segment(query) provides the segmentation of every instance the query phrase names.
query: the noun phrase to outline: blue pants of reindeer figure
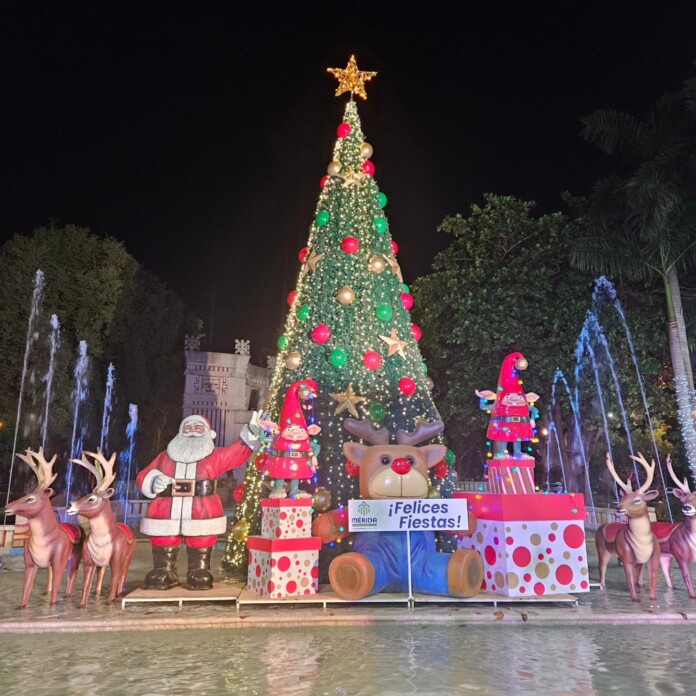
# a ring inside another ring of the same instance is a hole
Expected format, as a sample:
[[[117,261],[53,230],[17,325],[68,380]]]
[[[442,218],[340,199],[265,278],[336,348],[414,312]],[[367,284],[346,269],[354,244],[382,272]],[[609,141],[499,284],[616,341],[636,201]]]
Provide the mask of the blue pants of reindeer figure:
[[[361,532],[355,534],[354,551],[365,555],[373,564],[375,571],[375,581],[371,594],[382,592],[408,592],[408,570],[407,537],[406,532]],[[447,568],[451,555],[436,552],[435,532],[423,531],[410,532],[412,579],[413,592],[445,596],[449,595],[447,576]]]

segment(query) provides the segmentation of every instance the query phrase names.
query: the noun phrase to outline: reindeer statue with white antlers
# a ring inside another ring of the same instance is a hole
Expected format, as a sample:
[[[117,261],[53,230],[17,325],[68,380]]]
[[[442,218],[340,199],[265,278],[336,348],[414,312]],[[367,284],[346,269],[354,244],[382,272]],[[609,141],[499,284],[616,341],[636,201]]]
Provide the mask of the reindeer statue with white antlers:
[[[88,518],[90,526],[90,532],[82,552],[84,563],[84,579],[80,606],[85,607],[96,568],[100,568],[97,590],[97,595],[100,591],[105,566],[111,566],[111,580],[108,601],[113,602],[116,596],[122,593],[136,544],[132,530],[125,525],[117,522],[109,500],[114,495],[114,489],[110,487],[115,479],[114,467],[116,456],[115,452],[108,461],[99,448],[96,453],[84,451],[80,460],[72,458],[73,462],[85,468],[93,474],[97,483],[92,492],[73,502],[67,510],[67,514],[78,514]],[[88,458],[92,459],[94,463],[89,462]]]
[[[643,566],[649,563],[650,599],[655,601],[657,578],[660,560],[660,549],[658,541],[651,527],[647,503],[657,497],[659,493],[655,490],[648,490],[653,480],[656,465],[654,459],[650,465],[639,451],[638,456],[630,456],[646,469],[647,479],[637,491],[633,491],[629,477],[625,483],[616,473],[613,462],[608,452],[606,465],[613,478],[624,493],[617,506],[617,512],[628,516],[628,523],[624,524],[615,522],[603,525],[596,531],[596,546],[599,559],[600,584],[604,587],[607,565],[611,556],[617,556],[623,564],[631,598],[635,602],[639,601],[636,591],[636,581],[640,585]]]
[[[70,524],[59,524],[50,500],[54,492],[50,486],[57,476],[53,469],[57,454],[47,463],[42,447],[36,452],[28,448],[24,454],[16,455],[33,470],[38,482],[36,488],[28,494],[9,503],[5,509],[5,514],[25,516],[29,521],[30,535],[24,547],[25,574],[23,592],[19,608],[26,608],[38,568],[48,568],[48,589],[51,605],[55,605],[63,574],[67,567],[68,577],[66,597],[71,597],[78,570],[84,538],[84,534],[78,525]]]
[[[676,560],[680,568],[690,598],[696,599],[690,569],[690,564],[696,561],[696,492],[691,492],[687,477],[680,482],[673,469],[669,454],[666,460],[667,467],[671,477],[677,487],[673,491],[674,496],[682,503],[682,509],[685,519],[680,524],[653,523],[653,530],[659,541],[661,555],[660,560],[663,573],[668,587],[672,589],[672,583],[670,575],[672,560]]]

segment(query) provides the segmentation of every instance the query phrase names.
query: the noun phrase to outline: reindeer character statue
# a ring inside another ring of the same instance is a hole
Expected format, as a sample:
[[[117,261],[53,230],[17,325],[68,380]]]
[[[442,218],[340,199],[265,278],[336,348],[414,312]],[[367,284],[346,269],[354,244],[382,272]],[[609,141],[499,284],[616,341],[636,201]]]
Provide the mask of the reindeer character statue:
[[[26,495],[13,501],[6,506],[5,513],[9,515],[20,515],[29,519],[30,535],[24,547],[25,574],[23,592],[19,608],[26,608],[38,568],[48,568],[48,589],[51,605],[56,604],[63,573],[67,568],[68,577],[66,597],[71,597],[78,569],[84,537],[84,533],[78,525],[64,523],[59,525],[50,500],[54,492],[50,485],[58,475],[52,471],[57,455],[47,462],[42,448],[35,452],[29,448],[24,454],[16,455],[32,469],[36,476],[38,483],[35,489]]]
[[[607,453],[606,465],[613,478],[624,493],[617,506],[617,512],[628,516],[628,524],[614,522],[600,526],[596,533],[596,545],[599,561],[600,584],[605,587],[606,568],[611,556],[617,556],[623,564],[631,598],[635,602],[639,601],[636,591],[636,584],[640,586],[643,566],[649,563],[650,599],[655,601],[658,570],[660,561],[660,545],[651,527],[647,504],[658,496],[658,491],[649,489],[654,477],[655,460],[649,465],[641,453],[631,457],[645,468],[647,476],[646,481],[637,491],[633,491],[629,478],[625,482],[617,475],[611,456]]]
[[[652,524],[652,528],[658,539],[660,547],[660,563],[668,588],[673,587],[670,575],[672,560],[676,560],[680,568],[690,598],[696,599],[690,569],[690,564],[696,561],[696,492],[691,492],[687,477],[680,482],[673,469],[669,454],[666,461],[669,473],[677,487],[673,491],[674,496],[681,502],[684,519],[681,523],[673,524],[658,522]]]
[[[428,470],[442,460],[446,452],[445,445],[433,444],[420,447],[415,446],[443,431],[443,422],[419,422],[414,432],[398,431],[396,445],[389,445],[389,430],[378,430],[368,421],[345,419],[344,426],[349,432],[372,444],[371,448],[356,442],[343,442],[344,455],[355,465],[359,466],[360,494],[363,499],[426,498],[429,486]],[[356,600],[380,592],[404,592],[408,586],[406,535],[401,532],[362,532],[356,535],[353,552],[344,553],[333,560],[329,569],[330,584],[337,595],[343,599]],[[465,597],[477,595],[483,580],[483,563],[478,551],[461,549],[449,554],[436,552],[434,531],[415,531],[410,534],[413,589],[417,592],[436,595]],[[346,526],[341,520],[339,511],[335,510],[318,516],[313,523],[313,533],[327,543],[346,535],[340,531]],[[468,534],[475,530],[475,520],[470,513]]]
[[[84,563],[84,579],[80,606],[85,607],[96,568],[100,569],[97,588],[97,595],[100,591],[104,569],[109,566],[111,570],[111,581],[108,601],[111,602],[122,593],[136,545],[132,529],[116,521],[110,502],[115,490],[110,487],[115,479],[114,467],[116,456],[115,452],[108,461],[99,448],[96,453],[84,451],[80,460],[70,460],[83,467],[93,474],[97,483],[92,492],[73,502],[67,510],[67,514],[79,514],[89,520],[90,532],[82,551]],[[88,458],[92,459],[94,463],[89,462]]]

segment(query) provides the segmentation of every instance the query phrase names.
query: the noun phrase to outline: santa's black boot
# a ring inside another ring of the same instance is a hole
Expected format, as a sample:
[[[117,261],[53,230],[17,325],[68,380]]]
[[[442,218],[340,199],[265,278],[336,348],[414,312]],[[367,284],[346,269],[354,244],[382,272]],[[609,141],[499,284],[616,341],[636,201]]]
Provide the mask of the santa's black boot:
[[[154,568],[148,572],[145,579],[145,589],[167,590],[177,585],[179,581],[177,569],[177,562],[179,546],[156,546],[152,545],[153,562]]]
[[[210,570],[210,560],[212,547],[204,548],[198,548],[188,547],[187,551],[188,555],[188,566],[187,581],[186,585],[189,590],[210,590],[213,586],[213,576]]]

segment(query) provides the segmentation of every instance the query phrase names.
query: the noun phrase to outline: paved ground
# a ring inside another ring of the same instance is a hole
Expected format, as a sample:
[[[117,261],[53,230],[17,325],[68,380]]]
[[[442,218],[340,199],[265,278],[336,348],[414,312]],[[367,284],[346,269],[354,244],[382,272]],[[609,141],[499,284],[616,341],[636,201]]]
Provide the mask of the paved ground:
[[[3,556],[5,567],[0,570],[0,633],[19,632],[67,632],[168,629],[179,628],[228,628],[315,625],[366,625],[376,623],[448,624],[495,623],[509,625],[528,623],[550,625],[585,624],[631,624],[696,622],[696,600],[689,600],[678,568],[673,570],[674,590],[669,590],[660,577],[657,602],[651,602],[645,588],[640,592],[640,603],[631,603],[622,570],[614,560],[610,567],[607,592],[596,588],[589,593],[577,594],[578,607],[563,603],[538,605],[527,603],[494,606],[482,604],[471,605],[450,603],[418,605],[411,609],[403,605],[377,604],[331,604],[325,610],[320,606],[245,606],[238,612],[233,603],[205,602],[186,604],[181,609],[175,604],[128,604],[122,610],[120,601],[110,605],[103,596],[91,597],[88,606],[82,609],[78,607],[81,577],[71,600],[61,597],[56,607],[49,607],[44,593],[46,571],[40,571],[27,609],[18,610],[23,578],[23,560],[21,556]],[[139,541],[127,585],[128,592],[135,589],[151,566],[149,541]],[[591,578],[596,576],[596,557],[593,549],[589,548]],[[218,565],[223,550],[220,544],[213,557],[214,566]],[[184,574],[185,552],[180,559],[180,572]]]

